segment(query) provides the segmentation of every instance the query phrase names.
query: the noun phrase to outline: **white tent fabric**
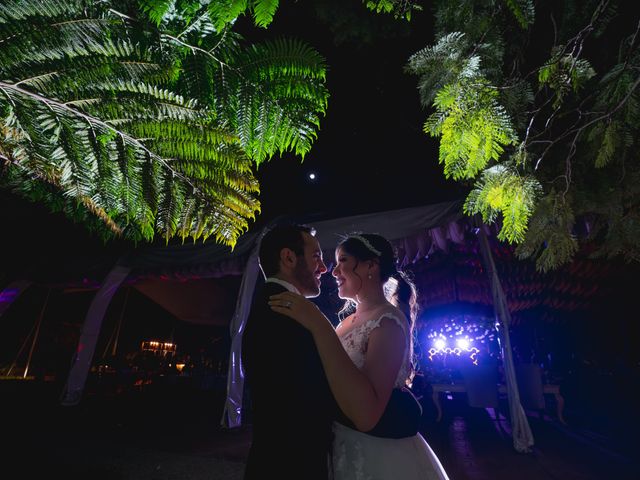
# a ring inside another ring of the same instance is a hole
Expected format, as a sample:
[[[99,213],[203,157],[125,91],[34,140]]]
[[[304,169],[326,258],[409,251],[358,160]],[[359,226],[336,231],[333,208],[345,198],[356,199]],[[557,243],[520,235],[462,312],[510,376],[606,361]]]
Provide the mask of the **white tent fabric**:
[[[359,231],[364,232],[375,232],[396,243],[399,248],[399,260],[401,264],[408,264],[427,255],[435,249],[446,250],[447,239],[457,242],[462,242],[462,233],[455,221],[462,218],[460,201],[437,204],[340,218],[310,223],[317,231],[316,235],[323,249],[333,250],[343,236],[351,232]]]
[[[111,300],[119,287],[129,274],[131,268],[123,265],[116,265],[113,270],[109,273],[102,286],[92,301],[86,316],[73,364],[66,384],[61,403],[65,406],[77,405],[80,401],[92,361],[105,312]]]
[[[88,310],[77,349],[61,401],[62,406],[72,406],[78,404],[81,400],[105,313],[114,295],[122,283],[136,273],[140,276],[140,272],[160,269],[162,275],[180,278],[186,276],[195,269],[198,276],[212,278],[238,273],[238,265],[242,260],[248,245],[253,244],[253,235],[247,235],[243,242],[239,242],[234,252],[230,253],[228,249],[216,244],[198,245],[191,245],[180,247],[153,249],[136,256],[122,257],[109,273],[103,282]]]
[[[502,356],[511,421],[512,436],[514,448],[521,453],[529,453],[534,443],[534,439],[525,413],[521,404],[513,361],[509,330],[511,318],[506,299],[500,280],[497,274],[494,261],[484,228],[479,228],[480,249],[484,265],[490,279],[494,308],[498,324],[502,327],[499,331],[502,338]]]
[[[222,425],[226,427],[235,427],[241,425],[242,394],[244,382],[241,360],[241,350],[242,334],[250,309],[257,279],[260,272],[258,258],[259,242],[256,242],[247,262],[237,299],[236,310],[230,324],[230,329],[232,333],[232,339],[228,369],[227,384],[227,396],[221,421]]]

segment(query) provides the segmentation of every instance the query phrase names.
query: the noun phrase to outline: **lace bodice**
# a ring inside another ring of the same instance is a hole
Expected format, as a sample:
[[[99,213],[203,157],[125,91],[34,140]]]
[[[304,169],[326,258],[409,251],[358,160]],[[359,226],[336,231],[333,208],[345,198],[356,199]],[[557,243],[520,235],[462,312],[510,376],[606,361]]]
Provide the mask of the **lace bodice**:
[[[388,318],[394,320],[403,330],[405,334],[405,348],[403,362],[396,378],[394,386],[399,388],[404,386],[411,370],[411,366],[410,357],[411,357],[410,340],[407,321],[403,318],[388,312],[383,314],[379,318],[369,320],[351,330],[339,338],[350,358],[359,369],[363,369],[370,334],[375,328],[379,327],[384,318]]]

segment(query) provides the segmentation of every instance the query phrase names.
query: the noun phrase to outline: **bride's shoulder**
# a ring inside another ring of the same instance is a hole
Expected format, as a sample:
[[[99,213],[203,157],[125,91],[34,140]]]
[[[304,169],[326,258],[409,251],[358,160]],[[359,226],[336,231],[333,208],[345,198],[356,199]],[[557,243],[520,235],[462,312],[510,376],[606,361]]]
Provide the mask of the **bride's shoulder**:
[[[378,324],[387,323],[396,323],[403,327],[407,323],[407,319],[401,310],[395,306],[389,303],[389,304],[384,306],[380,308],[375,317],[370,319]]]

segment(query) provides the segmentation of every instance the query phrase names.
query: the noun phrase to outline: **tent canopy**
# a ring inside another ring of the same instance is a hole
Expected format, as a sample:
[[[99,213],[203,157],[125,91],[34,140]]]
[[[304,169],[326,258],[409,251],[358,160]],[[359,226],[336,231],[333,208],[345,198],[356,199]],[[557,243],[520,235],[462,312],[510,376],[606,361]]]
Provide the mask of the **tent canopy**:
[[[351,232],[376,232],[390,239],[397,250],[401,266],[411,268],[420,289],[421,308],[423,312],[454,303],[464,303],[491,307],[493,303],[488,278],[481,264],[473,219],[461,215],[461,200],[403,209],[327,219],[314,214],[301,218],[280,217],[272,222],[295,221],[315,227],[328,264],[332,262],[334,249],[343,236]],[[119,263],[130,269],[122,285],[134,287],[180,320],[197,324],[228,325],[232,316],[241,276],[252,248],[261,232],[253,231],[241,236],[234,250],[211,242],[134,249],[120,256]],[[483,226],[489,237],[514,323],[518,323],[524,313],[538,309],[542,316],[555,320],[567,313],[587,310],[595,298],[605,296],[613,284],[606,280],[618,274],[613,262],[593,261],[579,256],[573,263],[554,272],[542,274],[536,271],[533,262],[514,261],[513,247],[496,241],[493,228]],[[75,258],[53,259],[46,274],[38,272],[39,277],[18,279],[60,288],[65,291],[98,290],[114,261],[113,257],[79,257]],[[10,291],[25,289],[23,284],[17,285],[0,297],[0,315],[16,297]]]

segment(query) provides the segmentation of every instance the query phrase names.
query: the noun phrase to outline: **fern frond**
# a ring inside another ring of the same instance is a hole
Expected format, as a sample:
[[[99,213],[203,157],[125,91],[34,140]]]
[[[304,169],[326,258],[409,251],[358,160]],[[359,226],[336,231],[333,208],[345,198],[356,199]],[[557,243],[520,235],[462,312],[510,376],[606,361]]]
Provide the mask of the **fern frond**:
[[[465,34],[460,32],[451,32],[441,37],[435,45],[422,49],[410,57],[405,68],[408,72],[419,76],[418,88],[420,93],[421,103],[426,107],[434,100],[436,93],[446,85],[455,83],[463,71],[467,78],[478,72],[479,64],[479,59],[475,57],[467,58],[464,53],[470,48]]]
[[[7,0],[0,4],[0,26],[19,24],[25,20],[33,18],[49,18],[68,17],[76,14],[81,11],[85,3],[82,0],[54,2],[44,2],[40,0]]]
[[[521,243],[524,239],[528,224],[542,190],[540,183],[532,176],[520,176],[512,169],[500,164],[485,170],[480,179],[476,182],[472,191],[468,196],[464,205],[464,212],[470,215],[481,214],[485,223],[493,223],[501,214],[503,222],[498,236],[499,240],[506,240],[512,243]]]
[[[279,3],[275,0],[176,1],[142,2],[143,16],[126,8],[122,14],[110,2],[10,0],[0,6],[0,152],[8,174],[1,179],[4,185],[88,224],[90,228],[118,234],[136,240],[152,240],[156,231],[167,237],[213,238],[232,247],[259,210],[259,186],[251,168],[279,152],[292,151],[303,157],[309,151],[327,103],[324,60],[316,51],[299,42],[282,40],[247,47],[230,28],[238,15],[249,11],[257,25],[268,25]]]
[[[141,10],[148,16],[150,20],[158,26],[160,26],[163,22],[171,14],[175,15],[176,5],[176,0],[139,0]]]
[[[243,146],[254,161],[259,164],[277,152],[293,151],[304,158],[316,136],[315,131],[326,108],[328,93],[324,85],[325,73],[324,59],[305,45],[297,41],[282,39],[255,45],[238,58],[236,76],[225,79],[227,90],[231,87],[236,97],[219,100],[232,123],[236,127]]]
[[[536,270],[543,272],[549,271],[569,262],[578,250],[578,243],[573,231],[575,220],[573,211],[562,195],[552,192],[540,199],[529,224],[529,228],[525,241],[516,246],[516,255],[522,259],[536,257]]]
[[[601,168],[607,165],[612,159],[615,153],[620,140],[618,130],[618,123],[612,120],[606,127],[603,134],[601,146],[599,147],[595,163],[595,168]]]
[[[218,32],[226,28],[232,23],[241,15],[249,11],[256,26],[266,28],[272,21],[275,13],[279,5],[279,0],[227,0],[223,1],[203,2],[208,4],[208,17]]]
[[[532,0],[505,0],[508,7],[518,22],[521,28],[525,29],[534,23],[535,17],[535,8]]]
[[[439,160],[444,166],[445,176],[456,180],[475,177],[491,161],[497,161],[504,150],[503,146],[515,144],[516,138],[509,118],[502,106],[497,103],[497,92],[486,84],[481,78],[475,78],[473,83],[467,82],[447,86],[438,92],[433,104],[437,110],[425,125],[425,130],[433,136],[441,136]]]
[[[506,112],[512,120],[515,131],[521,131],[525,130],[527,124],[530,119],[528,111],[534,100],[533,90],[530,84],[523,80],[516,80],[506,85],[501,91],[499,99],[500,104],[504,106]]]
[[[274,15],[279,5],[279,0],[254,0],[250,2],[252,14],[253,14],[254,22],[257,26],[265,28],[272,22]]]

